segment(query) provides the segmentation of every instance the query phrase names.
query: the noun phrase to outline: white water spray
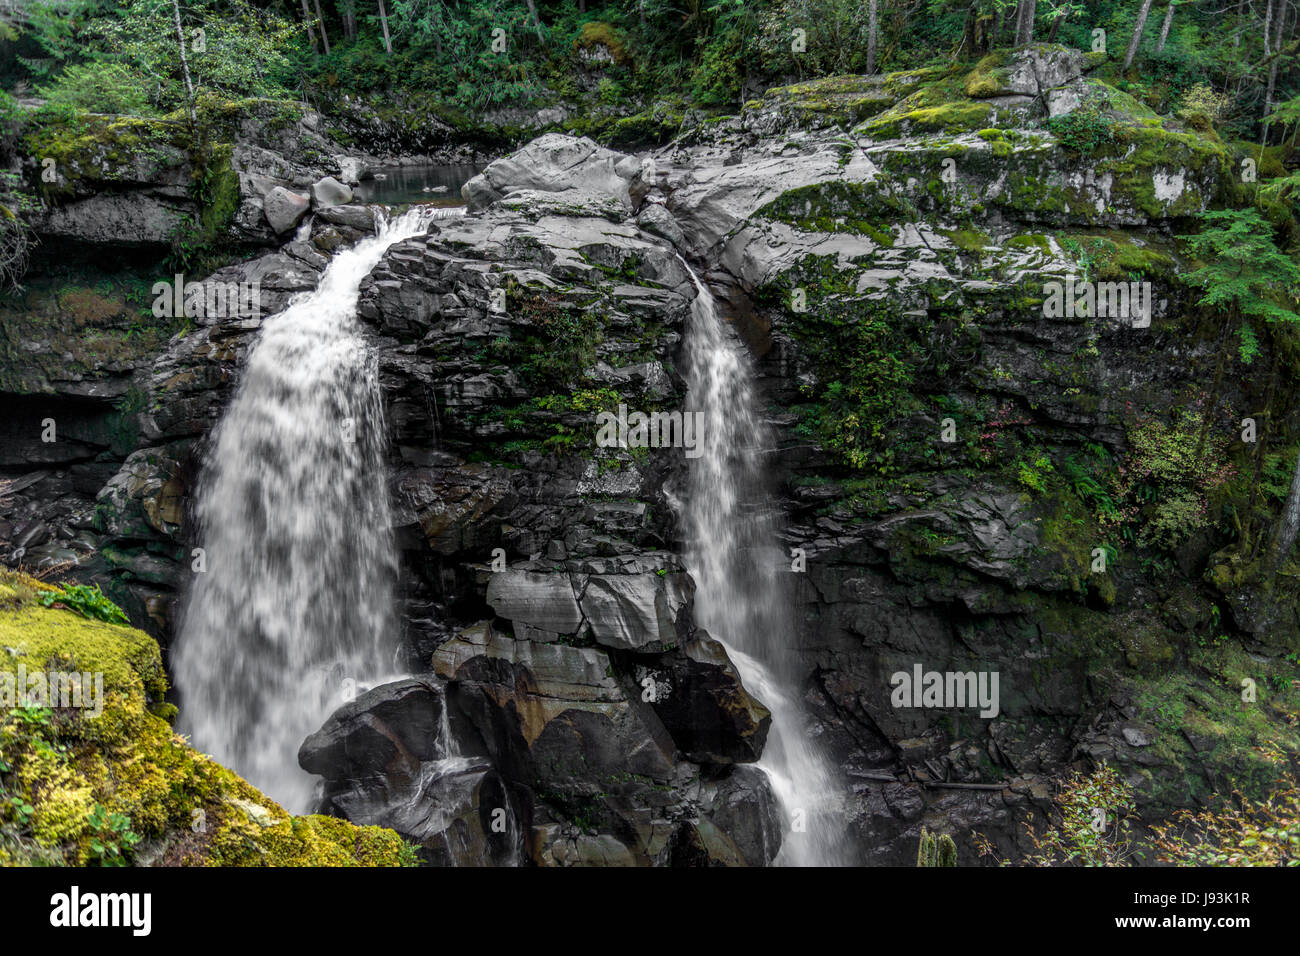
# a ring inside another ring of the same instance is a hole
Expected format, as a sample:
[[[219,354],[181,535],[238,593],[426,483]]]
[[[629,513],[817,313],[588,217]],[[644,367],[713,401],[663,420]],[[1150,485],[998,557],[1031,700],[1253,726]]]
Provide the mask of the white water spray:
[[[748,358],[734,333],[724,325],[712,295],[692,270],[696,293],[686,337],[688,411],[703,411],[703,454],[690,464],[687,498],[680,505],[689,540],[687,560],[696,580],[695,614],[697,622],[725,645],[747,689],[772,712],[772,724],[759,766],[767,773],[786,819],[786,835],[776,863],[787,865],[834,865],[842,862],[844,822],[836,813],[838,797],[829,764],[806,732],[807,717],[797,695],[803,676],[792,644],[796,639],[785,560],[776,545],[772,505],[765,483],[763,455],[770,436],[756,409]]]
[[[355,320],[360,285],[391,244],[424,232],[430,220],[461,212],[419,207],[379,226],[378,234],[333,257],[315,290],[295,297],[284,311],[268,319],[250,353],[239,389],[210,447],[198,489],[198,511],[206,569],[196,575],[177,646],[174,671],[182,699],[182,727],[194,743],[296,813],[307,809],[315,779],[296,764],[299,745],[345,698],[347,687],[362,685],[392,669],[394,652],[391,587],[395,569],[384,470],[385,433],[375,357],[368,349]]]

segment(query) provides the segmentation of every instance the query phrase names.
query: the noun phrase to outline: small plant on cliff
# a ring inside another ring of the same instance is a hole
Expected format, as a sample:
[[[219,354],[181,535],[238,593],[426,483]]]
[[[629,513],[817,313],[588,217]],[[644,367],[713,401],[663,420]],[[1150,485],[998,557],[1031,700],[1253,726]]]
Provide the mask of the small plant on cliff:
[[[1149,418],[1128,430],[1129,452],[1113,477],[1112,496],[1117,508],[1115,513],[1102,516],[1103,525],[1117,528],[1128,538],[1144,546],[1172,549],[1186,541],[1195,531],[1211,524],[1210,504],[1212,494],[1235,475],[1235,467],[1227,461],[1227,440],[1221,436],[1205,436],[1205,413],[1198,409],[1184,409],[1174,423]]]
[[[1114,123],[1096,109],[1085,107],[1049,120],[1047,124],[1049,128],[1056,136],[1061,145],[1066,151],[1083,155],[1091,154],[1115,142]]]
[[[102,593],[98,585],[92,586],[73,584],[65,584],[60,589],[41,591],[41,602],[47,607],[61,605],[77,612],[88,618],[118,624],[129,624],[128,616]]]
[[[90,832],[88,864],[108,867],[127,866],[131,849],[140,841],[140,837],[132,830],[130,818],[123,814],[109,812],[103,805],[96,803],[88,821]]]

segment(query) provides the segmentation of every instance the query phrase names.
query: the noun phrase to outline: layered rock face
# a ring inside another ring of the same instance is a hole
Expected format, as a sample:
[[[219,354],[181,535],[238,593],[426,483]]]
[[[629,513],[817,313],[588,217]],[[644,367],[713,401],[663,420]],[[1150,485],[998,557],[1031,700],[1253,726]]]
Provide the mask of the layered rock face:
[[[681,410],[681,338],[694,290],[683,258],[703,274],[753,353],[778,446],[770,458],[798,602],[800,694],[840,772],[842,836],[863,863],[909,863],[922,826],[956,834],[960,863],[975,863],[974,831],[1011,856],[1025,848],[1022,821],[1047,807],[1053,782],[1069,770],[1109,761],[1136,787],[1148,818],[1197,803],[1223,784],[1265,785],[1276,771],[1248,742],[1267,739],[1294,762],[1300,743],[1280,704],[1241,709],[1240,678],[1266,679],[1300,640],[1288,591],[1259,592],[1216,552],[1225,542],[1209,527],[1185,537],[1153,575],[1151,550],[1102,526],[1087,482],[1046,480],[1072,461],[1124,462],[1143,423],[1193,408],[1213,371],[1213,345],[1193,320],[1172,233],[1230,185],[1227,153],[1216,139],[1170,125],[1085,75],[1083,57],[1055,48],[1036,48],[967,73],[923,71],[880,78],[844,77],[778,90],[656,152],[632,157],[552,133],[490,166],[465,188],[467,214],[393,247],[362,287],[359,310],[379,356],[387,413],[391,500],[401,556],[407,679],[365,690],[303,745],[301,765],[323,777],[323,810],[404,833],[431,864],[765,864],[776,856],[784,826],[758,760],[771,722],[718,642],[692,621],[692,587],[674,512],[688,464],[680,448],[597,447],[599,412]],[[27,477],[5,514],[11,542],[83,551],[86,572],[112,584],[132,614],[166,637],[197,546],[187,506],[203,444],[225,403],[259,319],[232,315],[179,334],[135,379],[98,371],[50,389],[70,395],[126,379],[145,395],[122,415],[139,433],[114,447],[87,432],[55,462],[21,454]],[[346,204],[320,210],[309,242],[295,242],[213,278],[261,277],[267,316],[293,291],[314,285],[332,249],[366,230],[369,211]],[[992,717],[971,706],[896,706],[892,677],[923,671],[997,673],[1000,699]],[[1148,283],[1124,312],[1045,308],[1050,282]],[[1098,110],[1127,132],[1124,148],[1099,157],[1075,153],[1058,118]],[[1223,465],[1242,449],[1221,436],[1268,397],[1229,376],[1207,439]],[[1251,654],[1203,647],[1224,632]],[[20,434],[39,435],[36,403]]]

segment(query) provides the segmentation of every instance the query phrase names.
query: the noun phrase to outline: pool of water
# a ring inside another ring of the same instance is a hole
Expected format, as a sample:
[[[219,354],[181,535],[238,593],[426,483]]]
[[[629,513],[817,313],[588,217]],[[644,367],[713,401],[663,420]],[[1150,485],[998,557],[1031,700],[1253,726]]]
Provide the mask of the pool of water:
[[[424,165],[375,168],[373,178],[366,179],[353,189],[356,197],[360,202],[393,205],[424,203],[443,206],[462,205],[461,186],[484,168],[483,165]]]

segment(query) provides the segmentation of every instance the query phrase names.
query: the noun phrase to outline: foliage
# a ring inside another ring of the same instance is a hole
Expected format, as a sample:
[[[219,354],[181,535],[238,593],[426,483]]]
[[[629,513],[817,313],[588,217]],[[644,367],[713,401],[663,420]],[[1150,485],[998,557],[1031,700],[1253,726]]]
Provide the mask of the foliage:
[[[1132,830],[1136,807],[1133,790],[1112,767],[1104,765],[1090,774],[1072,773],[1055,798],[1056,814],[1042,833],[1036,831],[1032,817],[1025,824],[1026,836],[1033,849],[1021,861],[999,860],[1000,865],[1055,866],[1100,866],[1109,867],[1130,865],[1135,853]],[[977,833],[976,844],[981,856],[997,857],[991,841]]]
[[[1212,523],[1210,512],[1211,495],[1235,475],[1235,467],[1227,461],[1227,441],[1223,436],[1205,434],[1203,411],[1185,406],[1174,420],[1146,419],[1132,426],[1128,431],[1129,453],[1113,474],[1111,496],[1116,506],[1115,512],[1103,517],[1102,527],[1114,527],[1139,545],[1173,550],[1197,530]]]
[[[76,611],[87,618],[119,624],[129,624],[126,614],[103,594],[98,585],[90,586],[68,583],[58,588],[42,591],[40,596],[42,604],[46,607],[60,605]]]
[[[1017,477],[1021,486],[1032,492],[1041,494],[1046,491],[1048,478],[1054,469],[1050,457],[1041,453],[1031,457],[1027,456],[1017,462]]]
[[[1196,812],[1189,810],[1179,811],[1168,823],[1152,825],[1158,862],[1183,866],[1300,866],[1300,791],[1291,785],[1261,800],[1252,801],[1239,794],[1234,795],[1233,802],[1223,807]]]
[[[1186,283],[1205,291],[1197,304],[1210,309],[1227,309],[1232,315],[1269,321],[1300,322],[1294,306],[1300,294],[1300,264],[1276,246],[1272,228],[1254,207],[1243,209],[1211,210],[1201,214],[1202,229],[1198,233],[1181,236],[1193,254],[1206,260],[1197,268],[1179,275]]]
[[[1073,111],[1048,120],[1047,125],[1057,137],[1062,147],[1070,152],[1085,155],[1090,155],[1105,147],[1112,145],[1116,139],[1114,123],[1096,108],[1082,107]]]
[[[143,76],[121,62],[72,64],[52,82],[39,91],[49,104],[93,112],[140,115],[146,113],[148,106],[145,90],[146,84]]]

